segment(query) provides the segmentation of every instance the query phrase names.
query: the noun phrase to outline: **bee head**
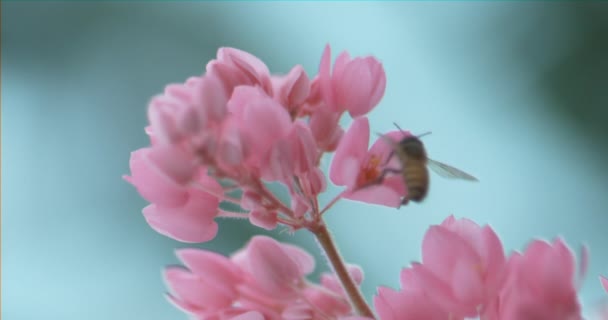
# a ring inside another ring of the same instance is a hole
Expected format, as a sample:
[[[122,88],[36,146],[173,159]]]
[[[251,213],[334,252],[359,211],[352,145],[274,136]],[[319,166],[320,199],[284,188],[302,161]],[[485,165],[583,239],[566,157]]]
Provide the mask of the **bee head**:
[[[406,153],[408,157],[416,159],[426,159],[426,154],[424,146],[421,140],[416,136],[408,136],[399,141],[399,149]]]

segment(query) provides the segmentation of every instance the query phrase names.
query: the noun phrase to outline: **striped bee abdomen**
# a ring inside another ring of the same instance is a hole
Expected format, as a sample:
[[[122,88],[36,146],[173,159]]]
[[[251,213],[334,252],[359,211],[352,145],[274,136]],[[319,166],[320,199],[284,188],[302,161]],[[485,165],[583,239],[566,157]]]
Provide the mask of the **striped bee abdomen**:
[[[416,202],[420,202],[426,197],[429,185],[429,176],[425,161],[416,161],[410,158],[404,165],[402,169],[402,173],[408,190],[408,199]]]

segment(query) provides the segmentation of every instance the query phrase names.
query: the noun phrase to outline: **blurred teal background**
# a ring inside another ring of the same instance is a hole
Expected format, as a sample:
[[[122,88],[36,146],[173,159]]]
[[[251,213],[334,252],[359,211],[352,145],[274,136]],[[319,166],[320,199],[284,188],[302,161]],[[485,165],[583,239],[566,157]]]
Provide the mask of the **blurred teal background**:
[[[591,249],[591,267],[581,292],[587,312],[604,296],[596,275],[608,273],[608,142],[608,5],[604,3],[445,2],[335,3],[308,2],[272,3],[219,2],[155,3],[30,3],[2,2],[2,319],[186,319],[163,299],[162,267],[177,262],[172,250],[188,246],[163,237],[149,228],[139,211],[147,204],[120,176],[128,172],[129,152],[149,144],[143,130],[146,123],[146,106],[150,97],[162,91],[165,84],[199,75],[220,46],[233,46],[260,56],[274,73],[285,73],[295,64],[302,64],[311,76],[315,76],[324,44],[331,43],[335,54],[346,49],[353,55],[373,54],[383,62],[389,80],[384,99],[370,115],[373,132],[393,130],[393,121],[414,132],[434,131],[424,140],[431,157],[475,174],[482,182],[475,184],[443,180],[434,175],[428,201],[399,210],[342,201],[326,217],[345,258],[363,267],[366,273],[363,289],[370,300],[378,285],[398,286],[399,269],[420,257],[420,244],[426,228],[452,214],[493,225],[508,250],[522,249],[532,237],[551,238],[561,234],[576,251],[585,242]],[[251,235],[261,231],[242,221],[222,221],[218,239],[198,246],[229,253],[244,245]],[[300,231],[294,236],[272,232],[273,236],[301,244],[317,254],[317,275],[327,267],[309,234]],[[339,189],[330,188],[322,201],[328,201]]]

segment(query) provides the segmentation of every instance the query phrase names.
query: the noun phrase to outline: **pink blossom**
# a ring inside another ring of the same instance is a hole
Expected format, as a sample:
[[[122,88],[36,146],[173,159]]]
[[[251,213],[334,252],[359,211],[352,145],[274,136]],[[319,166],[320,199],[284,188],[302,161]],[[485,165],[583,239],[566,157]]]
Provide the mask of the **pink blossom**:
[[[316,285],[306,281],[305,276],[314,271],[314,260],[310,254],[296,246],[280,243],[271,238],[263,236],[254,236],[244,248],[228,258],[212,252],[196,249],[182,249],[177,251],[177,255],[187,268],[171,267],[165,270],[165,279],[170,289],[169,299],[179,308],[198,319],[231,319],[236,316],[240,319],[354,319],[365,319],[354,315],[345,297],[324,286]],[[360,269],[352,267],[353,272],[360,273]]]
[[[318,152],[315,142],[309,127],[302,122],[298,121],[293,124],[286,135],[277,140],[267,154],[260,167],[262,178],[267,181],[282,181],[289,184],[294,175],[302,175],[310,171],[315,169]]]
[[[351,59],[347,52],[342,52],[336,60],[333,68],[333,72],[330,72],[331,64],[331,50],[328,44],[323,53],[319,69],[319,77],[321,92],[325,101],[330,108],[335,111],[339,111],[348,110],[352,117],[357,117],[367,113],[378,104],[384,93],[386,82],[386,76],[383,68],[380,62],[373,57],[367,57]]]
[[[272,85],[269,71],[266,65],[259,59],[251,54],[241,50],[233,48],[224,47],[217,50],[217,59],[209,62],[206,67],[207,74],[217,77],[223,84],[227,96],[231,96],[233,89],[239,85],[258,86],[268,94],[272,95]]]
[[[222,194],[221,186],[201,170],[196,175],[195,167],[191,165],[187,156],[177,146],[165,145],[158,145],[153,147],[140,149],[132,153],[130,163],[132,175],[123,177],[135,186],[142,196],[152,204],[143,209],[143,213],[150,226],[160,233],[184,242],[200,242],[212,240],[217,232],[217,224],[213,221],[217,214],[220,199],[206,191],[210,191],[214,194]],[[205,189],[200,190],[185,182],[189,181]]]
[[[179,205],[165,205],[158,203],[152,203],[143,209],[143,213],[147,221],[153,229],[162,234],[182,242],[204,242],[213,239],[217,233],[218,226],[214,219],[218,214],[218,209],[220,201],[216,196],[194,187],[189,187],[186,191],[185,202]],[[205,175],[201,175],[197,180],[197,184],[205,190],[211,190],[216,194],[222,192],[221,187],[216,181]]]
[[[418,320],[422,319],[429,320],[443,320],[450,319],[457,320],[458,318],[452,317],[435,303],[421,291],[415,290],[409,290],[405,289],[399,292],[389,288],[383,287],[379,287],[377,296],[374,297],[374,305],[378,313],[381,320]]]
[[[291,129],[292,123],[288,113],[279,103],[272,99],[264,93],[255,88],[249,87],[237,87],[232,97],[228,103],[228,108],[238,118],[238,122],[244,142],[252,161],[260,161],[271,148],[276,141],[286,136]]]
[[[488,226],[481,227],[472,221],[465,219],[456,220],[453,216],[449,216],[441,225],[430,227],[424,237],[422,247],[422,263],[416,273],[423,284],[426,292],[431,296],[446,310],[457,317],[472,317],[478,315],[478,310],[489,303],[497,294],[504,280],[504,272],[506,261],[501,242],[493,230]]]
[[[274,96],[289,112],[292,118],[297,118],[300,108],[309,96],[310,90],[310,81],[302,66],[296,64],[286,76],[278,76],[272,77],[272,80]]]
[[[509,259],[508,268],[509,277],[500,295],[488,312],[489,319],[513,319],[530,320],[541,319],[574,320],[582,319],[580,305],[577,298],[575,272],[575,258],[571,251],[561,238],[550,244],[544,241],[536,240],[531,243],[523,254],[514,253]]]
[[[355,119],[341,141],[332,160],[330,168],[330,179],[334,184],[347,187],[344,198],[370,203],[396,207],[401,203],[401,198],[407,195],[402,177],[398,176],[388,177],[378,184],[378,179],[381,175],[388,156],[392,150],[388,144],[382,139],[377,140],[368,152],[368,144],[370,133],[369,122],[365,116]]]
[[[143,148],[131,153],[130,164],[131,176],[124,176],[124,179],[133,184],[141,195],[147,200],[151,202],[169,206],[174,206],[184,204],[187,198],[187,190],[184,184],[194,172],[194,166],[189,163],[188,157],[181,152],[178,148],[171,146],[156,146],[149,148]],[[174,154],[174,157],[170,157],[169,154]]]
[[[344,130],[340,127],[339,122],[342,113],[335,112],[323,106],[312,111],[311,113],[309,125],[315,139],[320,149],[327,151],[333,151],[337,148],[338,144],[344,133]]]
[[[604,277],[605,276],[600,276],[600,282],[606,292],[608,293],[608,278]]]

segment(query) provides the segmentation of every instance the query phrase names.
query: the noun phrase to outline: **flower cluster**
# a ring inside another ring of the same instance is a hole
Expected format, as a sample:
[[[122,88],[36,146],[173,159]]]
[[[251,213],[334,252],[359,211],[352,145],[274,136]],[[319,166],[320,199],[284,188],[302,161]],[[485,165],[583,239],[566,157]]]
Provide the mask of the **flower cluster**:
[[[165,270],[165,278],[172,292],[169,296],[170,300],[181,309],[199,319],[333,319],[366,319],[354,316],[346,296],[335,276],[331,274],[322,274],[320,286],[306,281],[305,276],[313,271],[315,263],[311,255],[296,246],[280,243],[271,238],[263,236],[255,236],[246,247],[228,258],[212,252],[194,249],[182,249],[176,253],[188,269],[173,267]],[[358,284],[364,278],[361,269],[352,265],[349,271]]]
[[[373,57],[351,59],[345,51],[339,55],[332,70],[330,60],[330,49],[328,45],[323,53],[318,76],[311,80],[301,66],[296,66],[285,76],[271,76],[266,65],[251,54],[232,48],[220,48],[216,59],[208,63],[204,76],[190,78],[185,83],[168,85],[163,94],[153,98],[148,109],[150,126],[145,129],[151,139],[151,146],[133,152],[131,156],[131,176],[126,177],[151,204],[142,211],[150,225],[159,232],[184,242],[204,242],[212,239],[219,230],[214,218],[218,216],[239,217],[237,213],[219,211],[220,201],[232,201],[238,203],[253,224],[270,230],[280,223],[293,229],[314,228],[321,214],[316,196],[326,188],[326,177],[319,167],[322,154],[340,149],[332,165],[332,180],[340,185],[356,186],[348,178],[357,171],[371,171],[366,162],[375,162],[375,176],[368,176],[368,180],[378,176],[379,161],[360,159],[360,151],[351,148],[352,138],[369,140],[369,125],[364,115],[377,105],[384,93],[386,78],[382,65]],[[344,132],[338,122],[345,112],[356,118],[356,132],[347,135],[350,142],[345,145],[340,143]],[[282,203],[265,186],[264,182],[277,182],[285,186],[291,197],[289,205]],[[239,200],[228,195],[235,188],[243,192]],[[405,195],[402,182],[400,194],[391,191],[391,199]],[[225,189],[219,184],[220,180],[233,184]],[[361,126],[367,126],[367,137],[362,137]],[[378,195],[383,193],[383,188],[370,187]],[[391,205],[394,201],[383,203]]]
[[[401,290],[381,287],[374,299],[377,318],[359,291],[363,270],[343,261],[323,220],[323,215],[339,198],[398,208],[408,197],[407,181],[398,172],[401,165],[394,155],[394,143],[412,135],[401,130],[385,133],[369,147],[371,132],[366,114],[381,102],[387,78],[381,63],[372,57],[351,57],[345,52],[339,54],[332,68],[330,46],[322,53],[318,74],[311,79],[301,66],[295,66],[285,75],[271,75],[267,66],[252,54],[232,48],[220,48],[216,58],[207,64],[205,75],[187,79],[184,83],[168,85],[162,94],[151,99],[148,110],[150,146],[132,152],[130,162],[131,175],[125,177],[150,204],[142,210],[147,222],[158,232],[183,242],[204,242],[213,239],[218,231],[217,217],[247,218],[252,224],[270,230],[282,224],[291,230],[306,229],[316,237],[335,273],[322,275],[319,285],[306,280],[315,264],[311,255],[299,248],[261,236],[254,237],[245,248],[229,257],[203,250],[183,249],[176,253],[185,266],[166,268],[165,279],[170,289],[169,300],[196,319],[215,320],[307,319],[458,320],[475,317],[486,320],[582,320],[577,290],[587,265],[587,250],[583,252],[578,274],[574,255],[561,238],[550,243],[534,239],[523,253],[506,254],[496,233],[488,226],[480,226],[470,220],[448,217],[442,224],[429,227],[422,244],[422,262],[401,270]],[[333,184],[345,188],[322,208],[317,196],[326,189],[327,178],[320,168],[321,157],[334,152],[328,176]],[[285,202],[267,187],[268,182],[282,185],[290,196]],[[234,203],[241,208],[237,212],[220,209],[222,202]],[[353,121],[347,130],[340,126],[340,120],[347,112]],[[608,279],[600,277],[601,284],[608,292]]]
[[[457,220],[450,216],[441,225],[433,226],[425,234],[422,246],[422,263],[417,263],[401,271],[401,291],[397,292],[389,288],[380,288],[374,303],[381,319],[462,319],[476,317],[486,320],[529,319],[558,319],[569,320],[582,319],[580,305],[577,299],[577,289],[587,267],[587,250],[583,250],[579,273],[575,280],[575,258],[563,240],[558,238],[552,244],[537,239],[530,243],[524,253],[514,253],[506,259],[500,239],[489,226],[481,227],[466,218]]]
[[[581,320],[581,309],[577,297],[577,288],[587,266],[587,253],[584,249],[577,277],[574,255],[560,237],[551,243],[539,240],[532,241],[523,253],[514,253],[507,258],[497,235],[488,225],[482,227],[467,219],[456,219],[451,215],[441,225],[431,226],[424,236],[422,247],[422,262],[401,270],[401,291],[380,287],[374,301],[379,318],[383,320],[447,320],[459,320],[476,317],[485,320],[525,320],[546,319]],[[190,271],[179,268],[171,268],[166,271],[166,278],[173,293],[169,298],[179,307],[200,319],[228,319],[232,316],[253,312],[261,319],[356,319],[335,276],[326,274],[321,277],[321,285],[312,284],[303,278],[315,268],[313,258],[302,250],[291,245],[281,244],[270,238],[255,236],[247,246],[229,259],[211,252],[189,249],[179,251],[178,255]],[[360,285],[363,271],[352,265],[349,271]],[[608,286],[606,278],[601,281]]]

